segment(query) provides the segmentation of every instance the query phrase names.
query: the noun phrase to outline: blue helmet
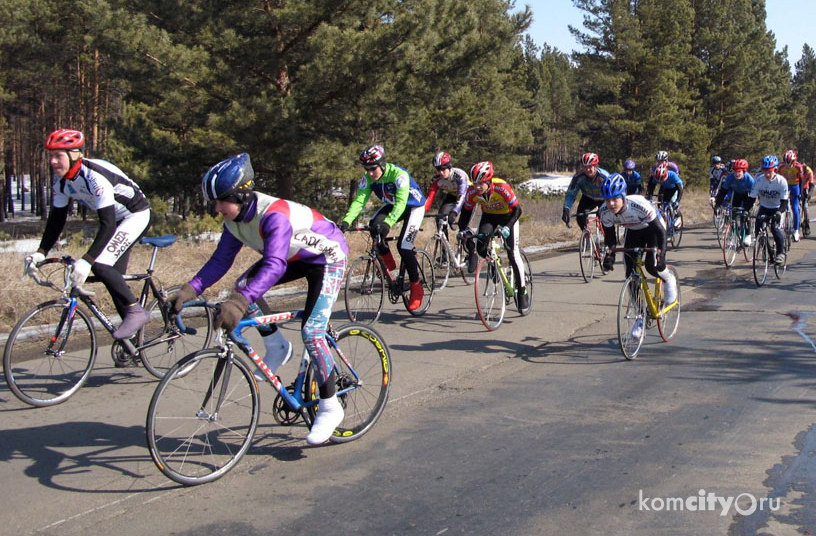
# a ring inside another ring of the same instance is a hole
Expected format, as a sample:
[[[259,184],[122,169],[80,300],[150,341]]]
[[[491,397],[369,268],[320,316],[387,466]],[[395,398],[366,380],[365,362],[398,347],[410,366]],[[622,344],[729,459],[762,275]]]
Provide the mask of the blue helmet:
[[[213,201],[243,193],[239,191],[250,191],[253,185],[254,173],[250,160],[250,156],[246,153],[241,153],[220,162],[209,169],[202,179],[202,193],[207,201]]]
[[[774,155],[767,155],[762,159],[761,169],[777,168],[779,164],[778,158]]]
[[[626,159],[624,163],[624,169],[627,170],[634,170],[636,166],[636,164],[633,160],[629,159]]]
[[[601,188],[601,193],[604,199],[612,199],[618,197],[625,197],[626,195],[627,186],[626,181],[623,176],[618,173],[613,173],[603,181]]]

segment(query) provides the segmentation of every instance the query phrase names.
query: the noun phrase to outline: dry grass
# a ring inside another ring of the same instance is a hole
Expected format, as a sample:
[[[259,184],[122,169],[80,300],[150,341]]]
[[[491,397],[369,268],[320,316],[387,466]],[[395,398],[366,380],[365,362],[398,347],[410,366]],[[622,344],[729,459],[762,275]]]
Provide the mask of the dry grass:
[[[22,315],[37,304],[58,297],[52,289],[39,286],[30,278],[20,279],[22,273],[24,254],[7,253],[0,256],[0,270],[7,275],[7,283],[0,288],[0,332],[8,332]],[[568,230],[560,220],[563,198],[539,199],[522,199],[523,208],[521,242],[523,247],[567,241],[577,241],[580,235],[576,224]],[[215,249],[215,242],[180,241],[161,251],[157,257],[156,272],[158,279],[166,286],[180,284],[189,280],[207,260]],[[691,225],[708,221],[711,215],[707,192],[687,192],[683,199],[682,206],[686,224]],[[235,278],[259,258],[257,253],[245,247],[239,255],[229,273],[211,289],[206,292],[207,298],[215,299],[222,290],[231,288]],[[137,244],[132,253],[129,267],[131,272],[142,272],[147,268],[152,248]],[[347,233],[352,259],[365,253],[369,246],[366,232]],[[86,251],[87,246],[76,241],[60,250],[56,249],[51,252],[51,256],[70,255],[77,258]],[[109,295],[101,284],[92,284],[91,289],[97,291],[97,301],[105,312],[114,312]],[[432,220],[426,219],[417,241],[418,247],[423,247],[431,237],[433,228]],[[132,288],[137,295],[141,290],[141,285],[134,284]],[[475,225],[479,218],[479,214],[474,214],[471,224]]]

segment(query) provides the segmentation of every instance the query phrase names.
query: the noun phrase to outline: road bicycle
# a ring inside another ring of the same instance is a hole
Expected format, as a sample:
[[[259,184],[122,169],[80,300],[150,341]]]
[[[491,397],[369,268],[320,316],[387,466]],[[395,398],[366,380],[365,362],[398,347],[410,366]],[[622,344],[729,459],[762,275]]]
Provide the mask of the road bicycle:
[[[727,268],[732,266],[738,253],[742,251],[746,261],[749,261],[749,247],[745,246],[745,238],[751,236],[750,221],[747,211],[740,207],[735,207],[730,212],[726,219],[721,239],[724,262]]]
[[[378,248],[381,239],[378,235],[376,239],[372,239],[369,253],[359,257],[351,264],[346,277],[344,297],[346,311],[351,321],[366,324],[374,324],[381,315],[386,290],[390,302],[395,305],[401,298],[407,310],[410,299],[410,287],[404,262],[400,261],[398,274],[395,278],[387,268]],[[415,310],[408,310],[412,316],[421,316],[427,311],[432,301],[435,288],[434,283],[434,269],[430,254],[423,250],[414,250],[419,270],[419,279],[423,286],[424,294],[420,307]],[[349,228],[349,231],[368,231],[368,226]],[[385,241],[396,241],[399,237],[386,237]]]
[[[511,259],[503,237],[495,233],[491,234],[478,233],[475,238],[487,241],[488,245],[487,257],[480,260],[475,273],[476,283],[474,287],[474,291],[478,316],[485,327],[490,331],[498,329],[502,324],[506,310],[506,306],[513,302],[518,309],[518,299]],[[526,255],[523,251],[519,251],[522,258],[525,281],[525,291],[528,297],[528,307],[519,311],[522,316],[526,316],[531,312],[533,303],[533,284],[530,266]]]
[[[659,209],[666,225],[667,243],[674,249],[679,248],[684,228],[682,212],[673,202],[662,202]]]
[[[243,319],[225,339],[219,334],[216,347],[196,352],[184,358],[171,368],[156,388],[149,405],[146,423],[146,439],[151,456],[159,470],[170,479],[184,485],[197,485],[218,479],[235,466],[249,449],[258,425],[260,410],[260,393],[253,366],[260,368],[277,393],[272,407],[275,420],[281,425],[290,426],[302,419],[310,429],[318,408],[319,395],[317,381],[308,353],[304,350],[296,378],[286,387],[280,377],[268,368],[241,332],[246,328],[303,318],[303,310]],[[359,324],[348,324],[336,330],[328,326],[326,340],[333,354],[337,396],[344,409],[344,419],[334,431],[329,441],[341,443],[356,440],[371,429],[383,412],[389,395],[392,376],[392,363],[389,350],[383,338],[372,327]],[[237,353],[236,348],[250,359],[249,363]]]
[[[624,357],[629,361],[636,358],[644,340],[646,330],[653,328],[656,323],[661,339],[667,342],[675,336],[679,325],[681,306],[680,280],[675,267],[667,264],[667,268],[673,275],[677,285],[677,300],[669,305],[664,302],[664,283],[658,276],[654,283],[654,291],[650,288],[642,257],[643,253],[658,252],[658,248],[644,247],[635,248],[613,248],[612,252],[622,252],[634,260],[634,269],[624,282],[619,299],[617,313],[617,328],[619,344]]]
[[[606,275],[606,271],[603,266],[604,230],[599,218],[597,210],[583,213],[587,218],[586,227],[583,231],[579,244],[579,257],[582,276],[585,282],[591,282],[593,277],[596,265],[602,275]]]
[[[94,293],[71,287],[69,277],[73,270],[74,259],[66,257],[50,258],[28,268],[27,272],[39,285],[51,288],[61,293],[61,297],[38,305],[23,315],[7,337],[3,358],[5,379],[13,394],[23,402],[38,407],[51,406],[65,401],[78,391],[87,380],[95,364],[98,346],[95,323],[88,310],[106,331],[112,334],[116,330],[111,321],[93,299]],[[196,335],[183,334],[170,319],[166,309],[167,302],[181,287],[163,288],[153,273],[158,250],[176,242],[174,235],[141,238],[140,243],[152,246],[153,250],[146,273],[124,275],[125,281],[143,281],[139,302],[148,312],[150,320],[131,340],[114,340],[110,350],[114,364],[121,367],[141,363],[153,376],[160,378],[182,357],[194,351],[208,347],[212,339],[212,310],[202,304],[185,306],[182,313],[186,322],[197,329]],[[55,283],[50,279],[58,280],[61,274],[63,285]],[[99,281],[94,277],[88,277],[88,282]],[[78,306],[82,302],[87,310]]]
[[[754,278],[756,284],[759,288],[766,282],[770,266],[773,266],[773,270],[777,279],[781,279],[786,270],[787,264],[787,254],[783,265],[778,265],[774,262],[776,257],[776,243],[771,232],[768,227],[768,221],[764,217],[760,222],[759,230],[756,235],[754,244],[752,266]]]
[[[472,284],[474,277],[474,273],[468,273],[467,266],[468,253],[462,241],[458,239],[455,248],[449,241],[448,234],[451,229],[447,217],[439,220],[436,233],[432,237],[424,249],[433,261],[435,281],[434,288],[436,292],[445,288],[452,273],[461,276],[464,282],[468,285]],[[438,216],[434,215],[425,215],[426,218]]]

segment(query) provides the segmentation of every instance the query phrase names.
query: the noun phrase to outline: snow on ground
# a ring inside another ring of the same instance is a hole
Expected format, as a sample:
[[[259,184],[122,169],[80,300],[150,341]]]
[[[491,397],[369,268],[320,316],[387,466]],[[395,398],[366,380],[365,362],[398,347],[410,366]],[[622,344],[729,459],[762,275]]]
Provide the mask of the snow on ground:
[[[521,190],[525,190],[530,192],[537,191],[545,195],[556,195],[564,193],[567,189],[571,180],[571,175],[560,175],[544,173],[537,173],[530,179],[519,184],[517,188]]]

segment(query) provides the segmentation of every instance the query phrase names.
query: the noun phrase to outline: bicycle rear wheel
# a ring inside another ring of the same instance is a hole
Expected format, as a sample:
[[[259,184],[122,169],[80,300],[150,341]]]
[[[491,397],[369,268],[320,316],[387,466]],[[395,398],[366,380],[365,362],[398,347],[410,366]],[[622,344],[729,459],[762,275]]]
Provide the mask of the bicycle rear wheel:
[[[579,258],[582,276],[585,282],[590,283],[593,277],[595,263],[593,246],[591,236],[589,230],[584,230],[581,236],[579,251]]]
[[[753,273],[755,281],[758,287],[762,286],[766,282],[769,265],[769,256],[767,242],[767,234],[763,229],[757,236],[754,245],[754,251],[752,265]]]
[[[446,287],[451,271],[451,260],[449,257],[448,247],[442,239],[435,235],[431,239],[430,249],[429,254],[433,262],[435,282],[434,287],[437,291],[442,290]]]
[[[423,297],[420,306],[415,310],[409,310],[408,305],[410,302],[410,287],[402,293],[403,304],[412,316],[422,316],[428,309],[431,303],[435,289],[434,268],[430,255],[424,250],[415,251],[419,274],[419,280],[422,284],[423,291]],[[403,272],[401,267],[400,272]]]
[[[197,351],[208,348],[212,342],[213,332],[212,326],[213,320],[212,312],[208,307],[201,305],[186,307],[180,312],[185,326],[196,330],[195,334],[181,334],[174,323],[169,319],[164,308],[168,300],[181,289],[181,284],[164,290],[161,299],[156,298],[146,307],[150,321],[136,334],[140,351],[139,355],[145,368],[155,377],[161,379],[172,366],[184,357]]]
[[[659,332],[662,339],[667,342],[675,336],[679,323],[681,307],[681,294],[680,281],[675,267],[667,264],[667,269],[672,273],[675,279],[677,288],[677,304],[670,310],[658,317],[657,322]],[[664,299],[665,294],[662,288],[663,283],[661,279],[660,299],[658,305],[661,312],[667,305]]]
[[[646,300],[640,285],[640,277],[631,274],[625,281],[620,294],[617,313],[617,327],[619,343],[622,353],[627,360],[632,360],[636,358],[645,336],[647,308]]]
[[[197,352],[185,358],[171,368],[156,388],[149,406],[146,425],[147,442],[150,453],[159,470],[170,479],[184,485],[197,485],[218,479],[235,466],[250,446],[259,418],[260,396],[251,370],[239,357],[222,355],[222,349],[214,348]]]
[[[60,299],[40,304],[23,316],[9,333],[4,352],[4,374],[8,385],[13,394],[22,401],[32,406],[41,407],[56,405],[67,400],[85,383],[95,363],[97,343],[93,324],[89,316],[83,309],[76,308],[70,320],[68,303]]]
[[[486,328],[491,331],[498,329],[502,322],[506,310],[505,291],[504,283],[498,273],[499,269],[494,260],[486,259],[481,259],[475,273],[476,284],[474,290],[477,312],[481,321]]]
[[[740,239],[733,225],[729,223],[727,224],[723,233],[722,247],[724,262],[727,268],[728,267],[732,266],[735,260]]]
[[[338,329],[336,340],[328,339],[335,363],[337,396],[344,409],[344,419],[335,430],[330,440],[339,443],[353,441],[369,431],[381,416],[386,405],[390,390],[392,374],[392,364],[388,348],[381,335],[368,326],[349,324]],[[312,401],[319,398],[317,382],[314,378],[314,368],[310,366],[306,375],[307,396],[303,399]],[[317,411],[317,404],[307,407],[312,423]]]
[[[367,324],[372,324],[378,320],[382,310],[385,291],[385,281],[379,264],[367,256],[361,256],[352,263],[347,273],[344,292],[344,299],[346,311],[351,321]]]

